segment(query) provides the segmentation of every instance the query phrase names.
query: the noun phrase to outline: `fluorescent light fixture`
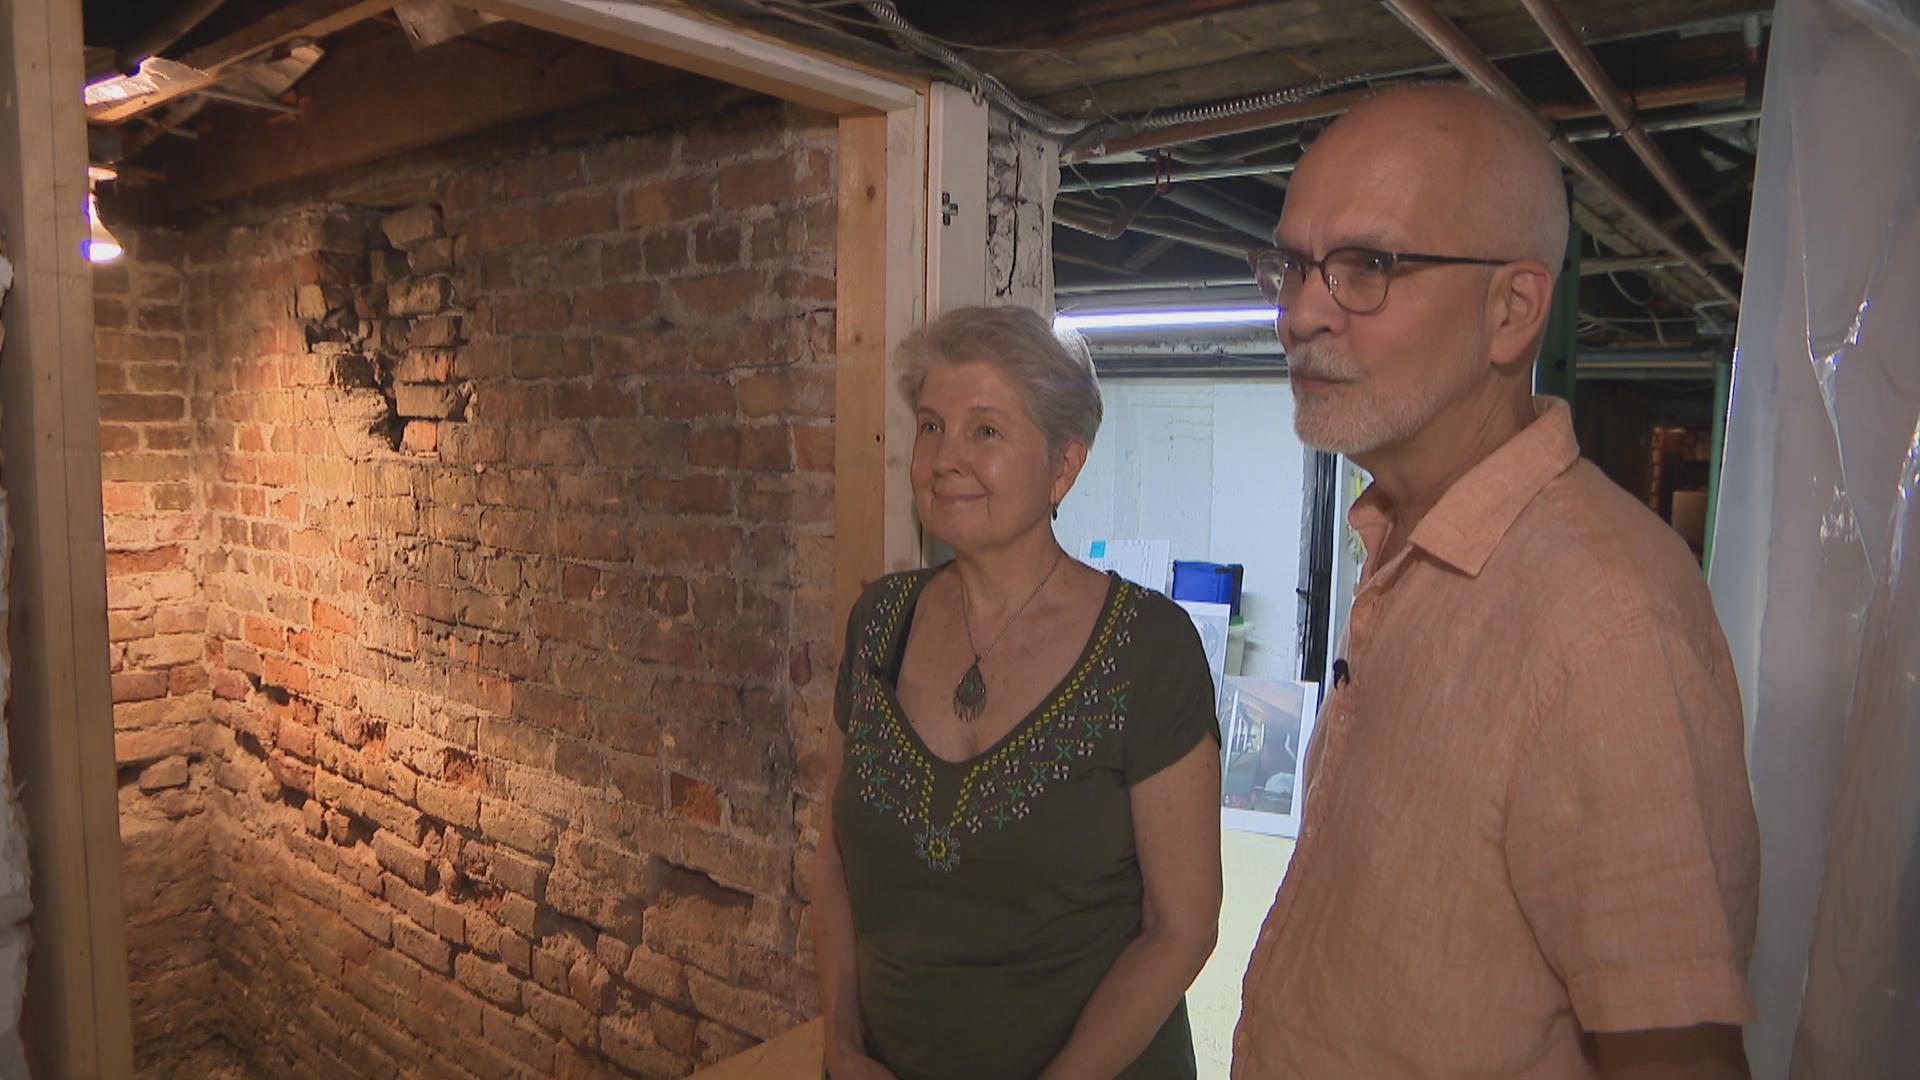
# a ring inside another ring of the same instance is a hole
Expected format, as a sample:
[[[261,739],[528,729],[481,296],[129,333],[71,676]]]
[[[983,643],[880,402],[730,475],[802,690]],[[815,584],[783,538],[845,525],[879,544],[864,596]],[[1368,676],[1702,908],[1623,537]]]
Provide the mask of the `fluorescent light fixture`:
[[[100,218],[94,194],[90,190],[86,204],[86,216],[89,227],[89,237],[83,244],[83,254],[89,261],[97,264],[114,261],[123,254],[123,247],[106,227]]]
[[[1080,314],[1057,314],[1053,325],[1056,330],[1070,329],[1082,332],[1113,330],[1160,329],[1255,325],[1272,326],[1276,316],[1276,309],[1268,307],[1197,310],[1149,310]]]

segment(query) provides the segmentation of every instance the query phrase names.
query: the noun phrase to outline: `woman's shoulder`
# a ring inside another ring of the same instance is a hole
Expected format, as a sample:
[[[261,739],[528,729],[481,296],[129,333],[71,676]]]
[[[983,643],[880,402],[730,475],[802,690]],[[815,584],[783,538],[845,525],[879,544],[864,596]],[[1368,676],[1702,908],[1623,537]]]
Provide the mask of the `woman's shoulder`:
[[[935,567],[910,569],[886,574],[868,583],[862,590],[855,608],[870,609],[881,606],[889,601],[910,596],[940,569]]]
[[[1142,636],[1164,641],[1167,637],[1197,639],[1198,635],[1191,618],[1182,607],[1162,593],[1123,579],[1116,586],[1123,591],[1119,602],[1132,607],[1134,621]]]
[[[849,630],[855,632],[898,615],[913,595],[937,572],[937,568],[922,568],[895,572],[877,578],[864,587],[848,614]]]

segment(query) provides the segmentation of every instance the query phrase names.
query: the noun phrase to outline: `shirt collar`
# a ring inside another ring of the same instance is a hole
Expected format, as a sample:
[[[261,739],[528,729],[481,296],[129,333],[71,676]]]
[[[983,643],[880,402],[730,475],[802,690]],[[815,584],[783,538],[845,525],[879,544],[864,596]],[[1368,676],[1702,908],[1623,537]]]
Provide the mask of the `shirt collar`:
[[[1563,400],[1553,397],[1534,397],[1535,420],[1454,483],[1414,529],[1408,544],[1469,576],[1476,577],[1525,507],[1552,481],[1573,466],[1580,456],[1569,409]],[[1389,528],[1385,498],[1376,487],[1371,485],[1349,511],[1349,523],[1362,537],[1372,560]]]

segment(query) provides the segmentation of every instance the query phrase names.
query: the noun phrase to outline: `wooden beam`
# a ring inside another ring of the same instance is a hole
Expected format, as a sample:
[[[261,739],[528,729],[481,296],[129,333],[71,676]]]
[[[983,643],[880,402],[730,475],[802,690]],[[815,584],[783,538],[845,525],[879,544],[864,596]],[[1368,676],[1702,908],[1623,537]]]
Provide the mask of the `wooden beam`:
[[[927,81],[853,66],[843,61],[701,17],[654,6],[608,0],[470,0],[474,8],[575,39],[754,90],[837,115],[882,113],[913,107]]]
[[[1031,47],[1042,42],[1050,50],[1152,32],[1173,23],[1217,16],[1226,12],[1258,6],[1271,6],[1268,0],[1080,0],[1070,5],[1037,5],[1026,0],[976,4],[922,5],[924,11],[916,12],[917,26],[926,32],[980,46]]]
[[[839,126],[837,265],[834,533],[835,537],[834,608],[837,617],[850,610],[863,588],[885,572],[885,517],[886,313],[887,123],[885,115],[844,117]]]
[[[1744,76],[1727,76],[1663,85],[1629,92],[1625,94],[1635,113],[1665,108],[1742,98],[1748,89]],[[1538,112],[1544,117],[1557,122],[1601,116],[1605,112],[1598,103],[1588,100],[1544,103],[1537,106]]]
[[[1606,203],[1581,183],[1575,182],[1572,216],[1586,234],[1592,236],[1597,244],[1626,258],[1643,257],[1647,254],[1642,241],[1637,238],[1630,224],[1616,208]],[[1687,308],[1714,299],[1714,294],[1686,269],[1683,260],[1679,267],[1656,267],[1641,271],[1648,281],[1663,294]]]
[[[95,123],[113,123],[134,117],[168,102],[215,85],[243,63],[265,57],[279,47],[302,40],[318,40],[390,8],[393,0],[302,0],[272,14],[234,34],[188,54],[181,62],[201,73],[195,77],[174,81],[155,94],[93,107],[86,118]]]
[[[926,107],[917,101],[916,107],[881,116],[846,116],[840,120],[837,251],[834,609],[846,613],[865,585],[884,573],[919,565],[920,543],[908,474],[914,419],[896,390],[892,358],[895,347],[922,318],[927,306],[924,226],[927,144]]]
[[[194,141],[169,147],[167,203],[175,211],[224,199],[297,178],[337,171],[504,124],[611,97],[678,77],[672,70],[605,50],[567,47],[536,31],[502,24],[472,36],[503,48],[484,48],[465,40],[417,52],[399,31],[343,44],[300,83],[305,102],[297,118],[223,109]]]
[[[885,452],[883,466],[882,555],[886,572],[924,566],[923,539],[915,511],[909,472],[918,419],[897,387],[896,349],[907,335],[924,322],[935,301],[927,295],[929,246],[926,230],[926,203],[939,195],[928,191],[929,128],[926,96],[917,96],[913,107],[891,111],[887,117],[887,159],[888,209],[886,228],[886,365],[883,377]]]
[[[1237,97],[1253,91],[1293,87],[1331,77],[1361,74],[1388,75],[1432,67],[1432,55],[1377,4],[1313,0],[1254,5],[1163,23],[1144,35],[1127,35],[1059,48],[1044,38],[1022,40],[1025,51],[993,56],[987,66],[1013,90],[1042,108],[1093,119]],[[1569,0],[1569,12],[1593,40],[1708,19],[1762,13],[1771,7],[1762,0],[1699,0],[1680,6],[1669,0]],[[1446,9],[1459,25],[1496,58],[1538,51],[1544,43],[1532,21],[1513,0],[1450,0]]]
[[[87,159],[80,10],[68,0],[0,0],[0,225],[17,278],[4,310],[7,333],[0,365],[0,446],[13,543],[6,594],[12,695],[6,706],[14,777],[27,818],[32,861],[33,941],[23,1027],[32,1074],[47,1078],[133,1076],[108,651],[98,409],[95,383],[91,274],[81,255]]]

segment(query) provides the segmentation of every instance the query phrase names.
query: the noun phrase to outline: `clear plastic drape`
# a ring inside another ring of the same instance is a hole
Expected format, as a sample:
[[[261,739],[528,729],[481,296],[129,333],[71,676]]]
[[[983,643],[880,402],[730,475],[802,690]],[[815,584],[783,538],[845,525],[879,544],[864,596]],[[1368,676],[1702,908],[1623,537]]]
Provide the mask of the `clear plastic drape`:
[[[1761,1017],[1747,1035],[1756,1078],[1920,1077],[1920,505],[1920,64],[1920,0],[1780,0],[1774,24],[1712,568],[1712,587],[1738,664],[1748,720],[1751,773],[1763,844],[1760,927],[1750,980]]]

